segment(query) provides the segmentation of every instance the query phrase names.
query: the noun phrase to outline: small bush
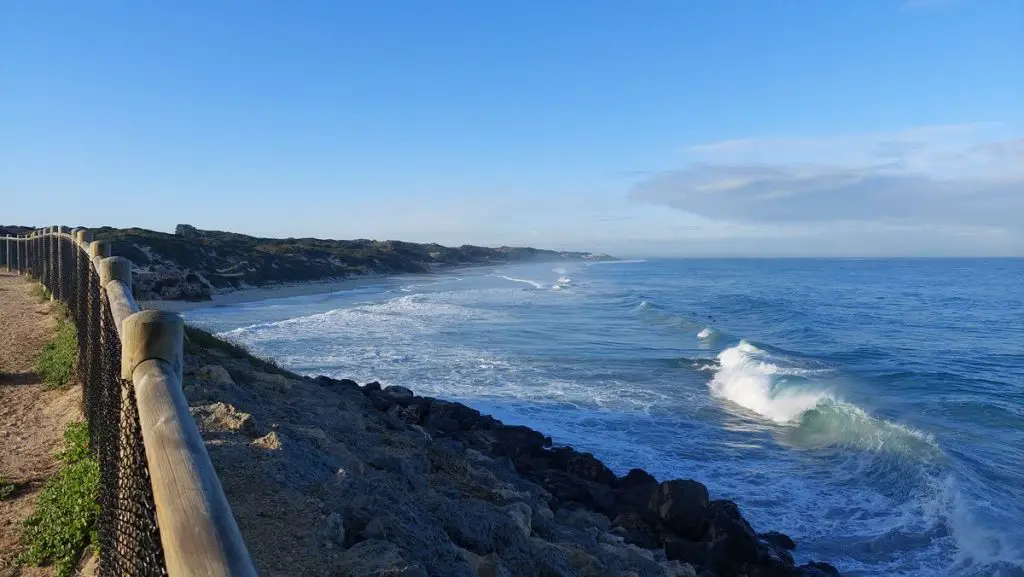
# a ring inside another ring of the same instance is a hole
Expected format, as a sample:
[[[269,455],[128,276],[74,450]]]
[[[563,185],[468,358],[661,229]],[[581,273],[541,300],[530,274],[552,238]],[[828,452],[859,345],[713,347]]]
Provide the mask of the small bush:
[[[36,370],[46,386],[51,389],[63,387],[71,383],[74,377],[77,355],[77,339],[75,327],[63,317],[58,324],[56,336],[48,343],[44,347],[36,362]]]
[[[47,481],[38,499],[35,511],[24,522],[23,542],[28,546],[19,558],[20,562],[34,565],[53,564],[57,577],[69,577],[74,571],[81,554],[89,543],[96,543],[95,521],[99,513],[98,497],[99,467],[88,446],[88,432],[85,422],[69,424],[64,433],[64,450],[57,455],[63,465],[56,475]]]
[[[14,482],[10,480],[5,477],[0,476],[0,501],[4,500],[11,496],[16,490],[17,486]]]

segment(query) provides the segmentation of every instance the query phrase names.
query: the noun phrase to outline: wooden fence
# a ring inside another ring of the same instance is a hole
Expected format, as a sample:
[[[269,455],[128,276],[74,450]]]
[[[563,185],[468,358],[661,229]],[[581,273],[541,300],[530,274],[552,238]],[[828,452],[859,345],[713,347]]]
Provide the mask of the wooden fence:
[[[99,575],[250,576],[256,573],[182,389],[184,322],[174,313],[140,309],[132,295],[132,262],[120,257],[111,257],[108,243],[93,240],[90,231],[52,226],[18,237],[0,237],[0,267],[35,277],[66,307],[77,332],[79,344],[78,371],[82,378],[84,406],[90,432],[90,444],[100,463]]]

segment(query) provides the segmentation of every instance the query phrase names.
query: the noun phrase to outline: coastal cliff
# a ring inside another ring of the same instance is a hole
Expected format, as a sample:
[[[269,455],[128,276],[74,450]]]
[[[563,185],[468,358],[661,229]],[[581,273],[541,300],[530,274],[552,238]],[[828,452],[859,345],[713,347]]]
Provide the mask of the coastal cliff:
[[[228,232],[201,230],[183,223],[171,234],[138,228],[121,229],[108,227],[93,229],[94,239],[111,242],[113,255],[126,257],[135,264],[133,293],[138,300],[210,300],[213,295],[248,288],[341,279],[364,276],[430,272],[441,268],[534,261],[613,260],[608,255],[547,250],[525,247],[505,247],[491,248],[469,245],[453,247],[388,240],[382,241],[364,239],[342,240],[307,238],[263,238]],[[26,235],[33,228],[21,226],[0,226],[0,234]]]
[[[457,247],[396,241],[317,239],[313,238],[285,239],[262,238],[228,232],[200,230],[188,225],[178,225],[174,235],[137,228],[124,229],[102,228],[94,230],[95,239],[111,242],[113,255],[128,257],[135,265],[135,296],[141,300],[209,300],[212,295],[245,288],[340,279],[363,276],[429,272],[440,268],[544,260],[605,260],[611,258],[604,255],[513,247],[490,248],[468,245]]]
[[[704,484],[684,479],[660,481],[638,468],[620,478],[593,455],[555,444],[541,433],[522,426],[510,426],[462,404],[418,396],[404,387],[292,374],[197,329],[188,328],[184,389],[259,572],[271,575],[431,576],[828,577],[840,574],[828,563],[794,563],[795,542],[781,533],[758,533],[742,516],[736,503],[715,499]]]

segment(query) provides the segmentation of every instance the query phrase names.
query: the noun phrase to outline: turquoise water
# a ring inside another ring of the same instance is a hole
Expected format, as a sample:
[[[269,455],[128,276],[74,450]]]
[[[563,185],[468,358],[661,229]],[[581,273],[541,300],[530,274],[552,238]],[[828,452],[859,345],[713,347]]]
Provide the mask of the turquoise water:
[[[237,340],[299,372],[408,386],[418,393],[460,400],[511,423],[529,425],[552,435],[555,441],[595,453],[620,474],[639,465],[661,478],[688,477],[707,483],[714,498],[734,499],[757,528],[782,530],[798,540],[797,557],[828,559],[850,575],[1024,575],[1024,311],[1024,260],[868,260],[688,260],[582,264],[538,264],[469,269],[432,277],[400,277],[350,291],[190,311],[189,320]]]

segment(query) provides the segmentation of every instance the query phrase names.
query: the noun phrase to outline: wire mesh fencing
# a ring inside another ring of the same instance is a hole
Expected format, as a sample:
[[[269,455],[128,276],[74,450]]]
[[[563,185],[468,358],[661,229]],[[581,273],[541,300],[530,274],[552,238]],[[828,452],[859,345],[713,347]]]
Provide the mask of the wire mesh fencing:
[[[75,326],[78,343],[78,372],[82,385],[83,409],[88,425],[90,445],[98,460],[100,469],[99,500],[100,510],[97,525],[100,576],[158,576],[167,574],[156,515],[152,489],[132,382],[121,378],[121,343],[106,294],[88,253],[68,235],[37,235],[17,243],[25,253],[25,258],[19,261],[19,271],[33,274],[67,310],[68,318]]]

